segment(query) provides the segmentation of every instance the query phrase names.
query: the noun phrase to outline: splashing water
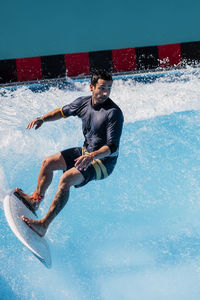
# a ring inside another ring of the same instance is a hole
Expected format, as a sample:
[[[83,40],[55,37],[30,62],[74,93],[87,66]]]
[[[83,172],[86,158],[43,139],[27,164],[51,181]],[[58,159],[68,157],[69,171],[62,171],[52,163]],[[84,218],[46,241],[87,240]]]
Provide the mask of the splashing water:
[[[92,182],[82,188],[71,190],[71,197],[66,207],[54,221],[48,232],[53,262],[52,270],[46,270],[13,235],[6,223],[2,206],[2,201],[7,191],[16,186],[23,188],[27,193],[32,193],[35,188],[41,161],[44,157],[73,146],[82,145],[83,139],[80,120],[73,117],[50,123],[46,123],[37,131],[24,129],[29,121],[55,108],[60,107],[80,96],[90,94],[88,81],[75,81],[70,87],[63,89],[53,86],[37,93],[25,86],[14,89],[0,89],[0,189],[1,193],[0,228],[1,239],[0,256],[0,299],[29,299],[112,300],[187,299],[198,300],[200,292],[199,282],[200,278],[200,150],[200,82],[198,72],[191,71],[177,76],[172,74],[147,82],[135,80],[130,77],[117,77],[114,81],[111,97],[123,110],[125,118],[118,163],[112,175],[102,182]],[[45,214],[55,193],[61,172],[55,172],[54,179],[47,193],[46,199],[39,212],[41,216]]]

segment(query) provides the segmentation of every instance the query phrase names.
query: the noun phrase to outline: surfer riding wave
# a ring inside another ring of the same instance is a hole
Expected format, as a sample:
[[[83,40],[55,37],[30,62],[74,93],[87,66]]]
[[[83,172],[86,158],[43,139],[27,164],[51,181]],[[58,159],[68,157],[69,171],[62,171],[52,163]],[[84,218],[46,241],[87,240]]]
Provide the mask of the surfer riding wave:
[[[41,236],[45,235],[50,224],[67,203],[69,197],[70,189],[73,185],[77,188],[82,186],[93,180],[102,180],[111,174],[115,167],[117,160],[120,140],[124,118],[121,109],[109,98],[113,81],[111,75],[105,71],[97,71],[92,75],[90,84],[91,96],[80,97],[61,108],[57,108],[41,117],[35,119],[27,124],[27,130],[32,128],[39,129],[45,122],[54,121],[72,116],[78,116],[82,121],[82,126],[83,134],[85,139],[83,147],[78,147],[67,149],[45,158],[42,163],[41,168],[39,172],[37,186],[33,195],[29,195],[20,189],[16,188],[17,195],[29,206],[31,210],[36,211],[39,207],[44,198],[47,189],[51,183],[53,176],[53,172],[57,170],[62,170],[63,174],[60,179],[57,190],[47,213],[41,220],[35,220],[22,216],[22,220],[34,231]]]

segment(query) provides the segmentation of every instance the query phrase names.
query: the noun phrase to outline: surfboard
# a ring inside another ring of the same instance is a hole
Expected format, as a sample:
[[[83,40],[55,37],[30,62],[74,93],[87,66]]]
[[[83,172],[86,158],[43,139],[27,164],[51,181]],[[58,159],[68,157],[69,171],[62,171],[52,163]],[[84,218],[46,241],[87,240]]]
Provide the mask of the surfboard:
[[[45,237],[41,237],[25,224],[23,220],[21,220],[21,216],[25,215],[24,216],[32,219],[36,219],[36,217],[30,209],[14,194],[15,190],[11,190],[5,197],[3,203],[5,216],[8,223],[12,231],[15,235],[21,242],[23,244],[30,250],[32,254],[44,264],[47,268],[51,268],[51,255],[49,246]]]

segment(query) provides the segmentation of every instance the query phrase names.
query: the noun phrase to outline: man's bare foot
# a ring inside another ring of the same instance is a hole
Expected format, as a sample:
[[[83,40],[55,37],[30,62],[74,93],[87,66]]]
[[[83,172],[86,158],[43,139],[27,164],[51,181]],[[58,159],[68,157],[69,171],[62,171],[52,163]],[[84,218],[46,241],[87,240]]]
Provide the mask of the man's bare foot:
[[[47,230],[47,228],[41,220],[34,220],[27,218],[23,216],[21,218],[26,224],[27,225],[36,233],[41,237],[43,237],[45,234]]]
[[[36,211],[39,207],[39,203],[34,200],[33,197],[25,193],[24,193],[22,189],[16,188],[15,191],[20,197],[21,199],[22,197],[23,202],[26,202],[30,208],[33,210],[31,211]]]

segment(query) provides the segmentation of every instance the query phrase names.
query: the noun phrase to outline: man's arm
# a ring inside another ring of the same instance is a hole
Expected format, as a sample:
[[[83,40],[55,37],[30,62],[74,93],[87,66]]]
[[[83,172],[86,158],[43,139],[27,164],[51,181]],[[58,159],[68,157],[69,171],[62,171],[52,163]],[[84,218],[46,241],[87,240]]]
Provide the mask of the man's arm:
[[[58,120],[58,119],[62,118],[62,116],[61,109],[59,108],[56,109],[51,111],[43,116],[40,117],[35,119],[28,123],[27,127],[26,128],[26,129],[30,129],[34,127],[35,125],[35,129],[37,129],[45,122]]]
[[[111,150],[110,150],[109,146],[105,145],[106,146],[103,146],[99,149],[90,153],[89,155],[92,156],[93,159],[98,159],[103,158],[110,155],[111,154]]]
[[[95,151],[89,153],[81,156],[74,160],[76,161],[75,166],[76,168],[81,170],[82,169],[86,170],[93,160],[94,159],[104,158],[105,157],[110,155],[111,154],[111,150],[110,150],[109,146],[105,145],[99,149]]]

